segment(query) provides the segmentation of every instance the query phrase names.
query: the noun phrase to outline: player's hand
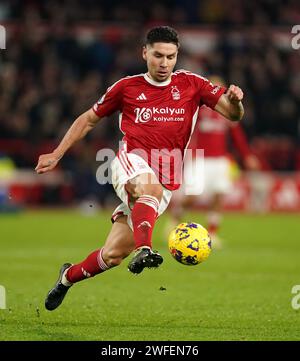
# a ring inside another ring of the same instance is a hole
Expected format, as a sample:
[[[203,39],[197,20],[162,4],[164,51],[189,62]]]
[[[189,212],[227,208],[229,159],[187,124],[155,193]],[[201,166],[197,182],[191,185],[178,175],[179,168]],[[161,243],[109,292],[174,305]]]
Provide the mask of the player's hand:
[[[249,170],[256,171],[260,169],[261,169],[261,165],[259,159],[254,155],[250,155],[245,158],[245,167]]]
[[[240,102],[243,98],[243,92],[238,86],[234,85],[230,85],[226,93],[230,102],[232,103],[236,103]]]
[[[55,167],[58,163],[60,159],[58,156],[53,153],[49,153],[51,154],[45,154],[40,156],[38,162],[37,166],[35,167],[35,171],[39,174],[45,173],[55,168]]]

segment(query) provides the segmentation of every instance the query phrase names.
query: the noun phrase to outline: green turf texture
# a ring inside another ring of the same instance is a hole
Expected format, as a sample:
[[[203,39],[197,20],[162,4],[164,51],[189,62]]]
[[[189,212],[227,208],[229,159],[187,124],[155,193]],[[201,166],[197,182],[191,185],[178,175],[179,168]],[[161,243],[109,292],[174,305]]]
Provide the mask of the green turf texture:
[[[86,217],[75,211],[40,211],[12,215],[0,215],[0,284],[5,286],[7,294],[7,309],[0,311],[0,340],[178,340],[300,340],[300,310],[294,310],[291,305],[293,285],[300,284],[300,226],[299,215],[276,214],[272,215],[225,214],[221,234],[227,241],[223,250],[212,252],[207,261],[197,266],[183,266],[169,256],[164,230],[169,218],[166,213],[157,223],[154,235],[154,246],[164,257],[164,264],[157,270],[145,270],[137,277],[127,271],[128,258],[117,268],[75,285],[68,293],[63,303],[57,310],[50,312],[44,309],[44,299],[47,292],[54,284],[61,264],[67,261],[76,263],[84,259],[89,253],[102,245],[110,228],[110,213],[104,212],[91,217]],[[204,214],[191,213],[184,219],[204,224]]]

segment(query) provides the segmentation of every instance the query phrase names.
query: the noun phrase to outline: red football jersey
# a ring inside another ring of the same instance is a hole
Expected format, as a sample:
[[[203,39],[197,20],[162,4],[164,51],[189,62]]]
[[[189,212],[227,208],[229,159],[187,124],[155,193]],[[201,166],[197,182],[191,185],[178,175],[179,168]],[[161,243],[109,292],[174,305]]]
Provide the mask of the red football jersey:
[[[121,79],[111,86],[93,107],[94,112],[100,117],[108,116],[114,112],[119,110],[119,126],[124,135],[123,140],[127,152],[134,152],[144,157],[157,176],[160,182],[167,188],[171,190],[179,188],[181,177],[182,159],[197,120],[199,108],[204,104],[214,109],[218,100],[225,90],[223,87],[214,85],[205,78],[184,70],[178,70],[172,74],[171,79],[160,83],[153,80],[146,74],[130,76]],[[180,153],[180,161],[178,161],[178,153]]]
[[[227,138],[229,134],[233,138],[234,144],[244,159],[251,151],[247,142],[245,134],[241,126],[238,122],[232,122],[227,119],[217,112],[205,106],[200,109],[200,111],[190,147],[194,149],[204,149],[204,157],[220,157],[228,155]]]

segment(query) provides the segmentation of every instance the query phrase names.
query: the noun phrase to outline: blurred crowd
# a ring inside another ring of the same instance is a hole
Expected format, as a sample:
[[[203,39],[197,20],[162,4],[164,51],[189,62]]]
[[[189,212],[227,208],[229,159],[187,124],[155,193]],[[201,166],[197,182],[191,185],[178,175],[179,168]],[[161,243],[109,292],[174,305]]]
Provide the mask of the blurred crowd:
[[[144,34],[149,27],[160,24],[168,24],[180,31],[188,27],[199,30],[199,36],[205,36],[204,30],[211,29],[217,33],[216,47],[211,51],[203,54],[191,54],[183,42],[177,68],[185,68],[203,75],[218,74],[224,77],[227,83],[236,83],[244,90],[246,111],[243,125],[253,149],[263,161],[266,169],[290,171],[300,169],[300,51],[278,47],[279,41],[273,35],[274,29],[283,28],[289,33],[293,24],[300,24],[300,10],[299,1],[293,0],[226,1],[216,0],[194,1],[190,0],[148,1],[144,4],[140,1],[53,0],[49,1],[2,0],[0,4],[0,23],[7,27],[7,48],[0,51],[0,152],[10,153],[18,167],[34,167],[38,154],[52,149],[76,117],[94,104],[109,85],[123,76],[143,72],[146,68],[141,56],[141,48]],[[66,169],[80,170],[94,178],[95,152],[102,147],[116,148],[120,137],[116,115],[99,123],[94,131],[65,157],[62,164]],[[232,29],[238,30],[242,37],[238,41],[229,34]]]
[[[167,22],[175,24],[217,24],[221,26],[226,25],[290,25],[300,23],[299,2],[295,0],[258,0],[254,1],[228,0],[155,0],[147,0],[146,4],[138,0],[112,0],[108,1],[103,0],[1,0],[1,20],[24,20],[31,16],[51,22],[63,21],[72,22],[82,21],[138,23],[143,25],[155,22]]]

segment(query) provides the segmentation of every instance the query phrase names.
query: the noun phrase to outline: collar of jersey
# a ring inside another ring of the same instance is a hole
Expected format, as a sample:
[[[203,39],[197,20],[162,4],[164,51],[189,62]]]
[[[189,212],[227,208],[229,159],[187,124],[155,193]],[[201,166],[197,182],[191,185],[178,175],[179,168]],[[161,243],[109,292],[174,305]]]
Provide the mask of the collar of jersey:
[[[173,72],[171,75],[170,79],[163,82],[158,82],[150,78],[147,74],[146,72],[144,75],[145,80],[149,83],[155,86],[166,86],[170,84],[171,83]]]

